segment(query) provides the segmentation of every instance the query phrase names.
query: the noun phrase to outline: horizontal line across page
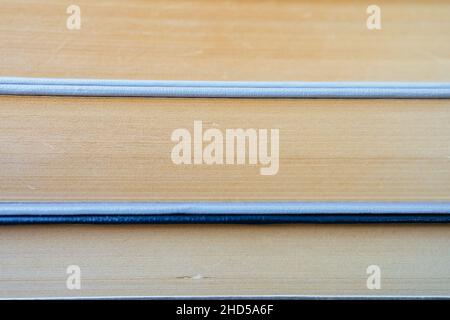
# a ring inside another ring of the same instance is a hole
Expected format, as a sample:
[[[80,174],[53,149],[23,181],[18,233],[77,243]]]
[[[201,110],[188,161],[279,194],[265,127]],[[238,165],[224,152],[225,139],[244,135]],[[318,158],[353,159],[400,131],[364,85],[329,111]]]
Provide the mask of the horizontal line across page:
[[[0,77],[0,94],[6,95],[93,96],[129,97],[176,97],[219,98],[384,98],[419,99],[450,98],[450,83],[442,82],[269,82],[247,81],[183,81],[161,80],[118,80],[96,79],[73,79]]]
[[[450,214],[450,202],[439,201],[421,202],[305,202],[113,202],[36,202],[0,202],[0,215],[111,215],[118,214],[122,215],[169,214],[199,214],[203,215],[214,214],[330,214]]]

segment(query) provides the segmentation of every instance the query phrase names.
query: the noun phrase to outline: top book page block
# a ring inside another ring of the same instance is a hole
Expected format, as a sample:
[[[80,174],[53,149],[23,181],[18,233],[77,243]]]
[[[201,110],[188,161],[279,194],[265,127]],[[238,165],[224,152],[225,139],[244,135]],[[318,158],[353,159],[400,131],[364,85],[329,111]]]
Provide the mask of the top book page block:
[[[450,3],[446,1],[376,1],[376,11],[365,2],[348,0],[342,1],[140,1],[77,1],[75,8],[59,1],[3,1],[0,16],[0,76],[72,78],[131,79],[218,81],[391,81],[414,82],[450,82]],[[378,20],[373,18],[379,8]]]

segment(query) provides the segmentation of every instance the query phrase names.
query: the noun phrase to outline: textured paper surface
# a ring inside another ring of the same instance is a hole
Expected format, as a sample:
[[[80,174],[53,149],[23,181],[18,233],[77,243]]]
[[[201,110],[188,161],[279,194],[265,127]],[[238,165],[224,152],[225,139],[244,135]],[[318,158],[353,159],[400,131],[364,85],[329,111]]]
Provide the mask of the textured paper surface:
[[[447,100],[313,100],[177,99],[17,97],[0,97],[1,114],[0,157],[1,201],[95,201],[363,201],[450,201],[450,106]],[[205,128],[280,128],[280,161],[278,174],[271,176],[260,176],[258,165],[175,165],[169,156],[175,143],[170,140],[172,131],[177,128],[187,128],[192,131],[193,122],[202,118]]]
[[[450,257],[448,250],[450,243],[450,225],[356,225],[352,226],[334,225],[299,225],[239,226],[199,225],[158,226],[154,225],[122,226],[51,226],[0,226],[0,297],[112,296],[237,295],[379,295],[450,296],[450,279],[449,275]],[[81,266],[82,290],[67,290],[65,283],[67,278],[66,267],[75,264]],[[369,290],[366,285],[367,277],[366,270],[369,265],[378,265],[381,269],[381,290]]]
[[[224,1],[166,1],[116,0],[100,1],[76,0],[82,11],[81,30],[67,31],[66,24],[68,3],[55,0],[4,0],[0,13],[0,39],[1,47],[0,76],[130,79],[182,80],[300,81],[450,81],[448,54],[450,50],[449,33],[450,2],[443,0],[421,1],[375,1],[382,10],[382,30],[367,30],[366,23],[368,2],[356,0],[332,1]]]

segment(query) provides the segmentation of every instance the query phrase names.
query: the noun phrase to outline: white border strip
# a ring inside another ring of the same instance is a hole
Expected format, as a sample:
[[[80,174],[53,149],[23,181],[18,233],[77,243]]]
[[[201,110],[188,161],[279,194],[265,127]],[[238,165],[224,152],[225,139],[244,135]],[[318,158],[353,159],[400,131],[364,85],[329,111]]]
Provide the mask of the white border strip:
[[[421,99],[450,98],[450,83],[440,82],[257,82],[227,81],[174,81],[83,79],[30,78],[10,77],[0,77],[0,95],[35,95],[58,96],[97,96],[120,97],[160,97],[223,98],[388,98]]]
[[[141,295],[143,296],[116,296],[112,295],[110,296],[58,296],[34,297],[0,298],[0,300],[430,300],[434,299],[445,300],[450,300],[450,295],[209,295],[201,296],[197,295],[149,296]]]
[[[0,215],[16,216],[37,215],[137,215],[191,214],[207,215],[212,214],[339,214],[450,214],[450,202],[0,202]]]

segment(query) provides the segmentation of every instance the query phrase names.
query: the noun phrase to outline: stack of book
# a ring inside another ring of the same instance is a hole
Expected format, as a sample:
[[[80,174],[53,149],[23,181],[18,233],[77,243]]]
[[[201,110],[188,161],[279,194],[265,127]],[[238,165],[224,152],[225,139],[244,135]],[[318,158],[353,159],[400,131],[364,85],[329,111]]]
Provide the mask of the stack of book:
[[[450,296],[450,225],[442,222],[449,221],[450,205],[450,60],[450,5],[445,1],[378,2],[374,7],[360,1],[125,1],[80,1],[69,7],[61,1],[5,1],[0,14],[0,183],[0,297],[197,296]],[[110,83],[54,84],[62,79],[117,79],[161,81],[149,83]],[[119,94],[123,90],[163,90],[153,94]],[[292,81],[306,82],[291,89]],[[350,100],[340,96],[348,88]],[[197,87],[207,85],[210,95]],[[172,81],[221,81],[216,82],[176,82]]]

